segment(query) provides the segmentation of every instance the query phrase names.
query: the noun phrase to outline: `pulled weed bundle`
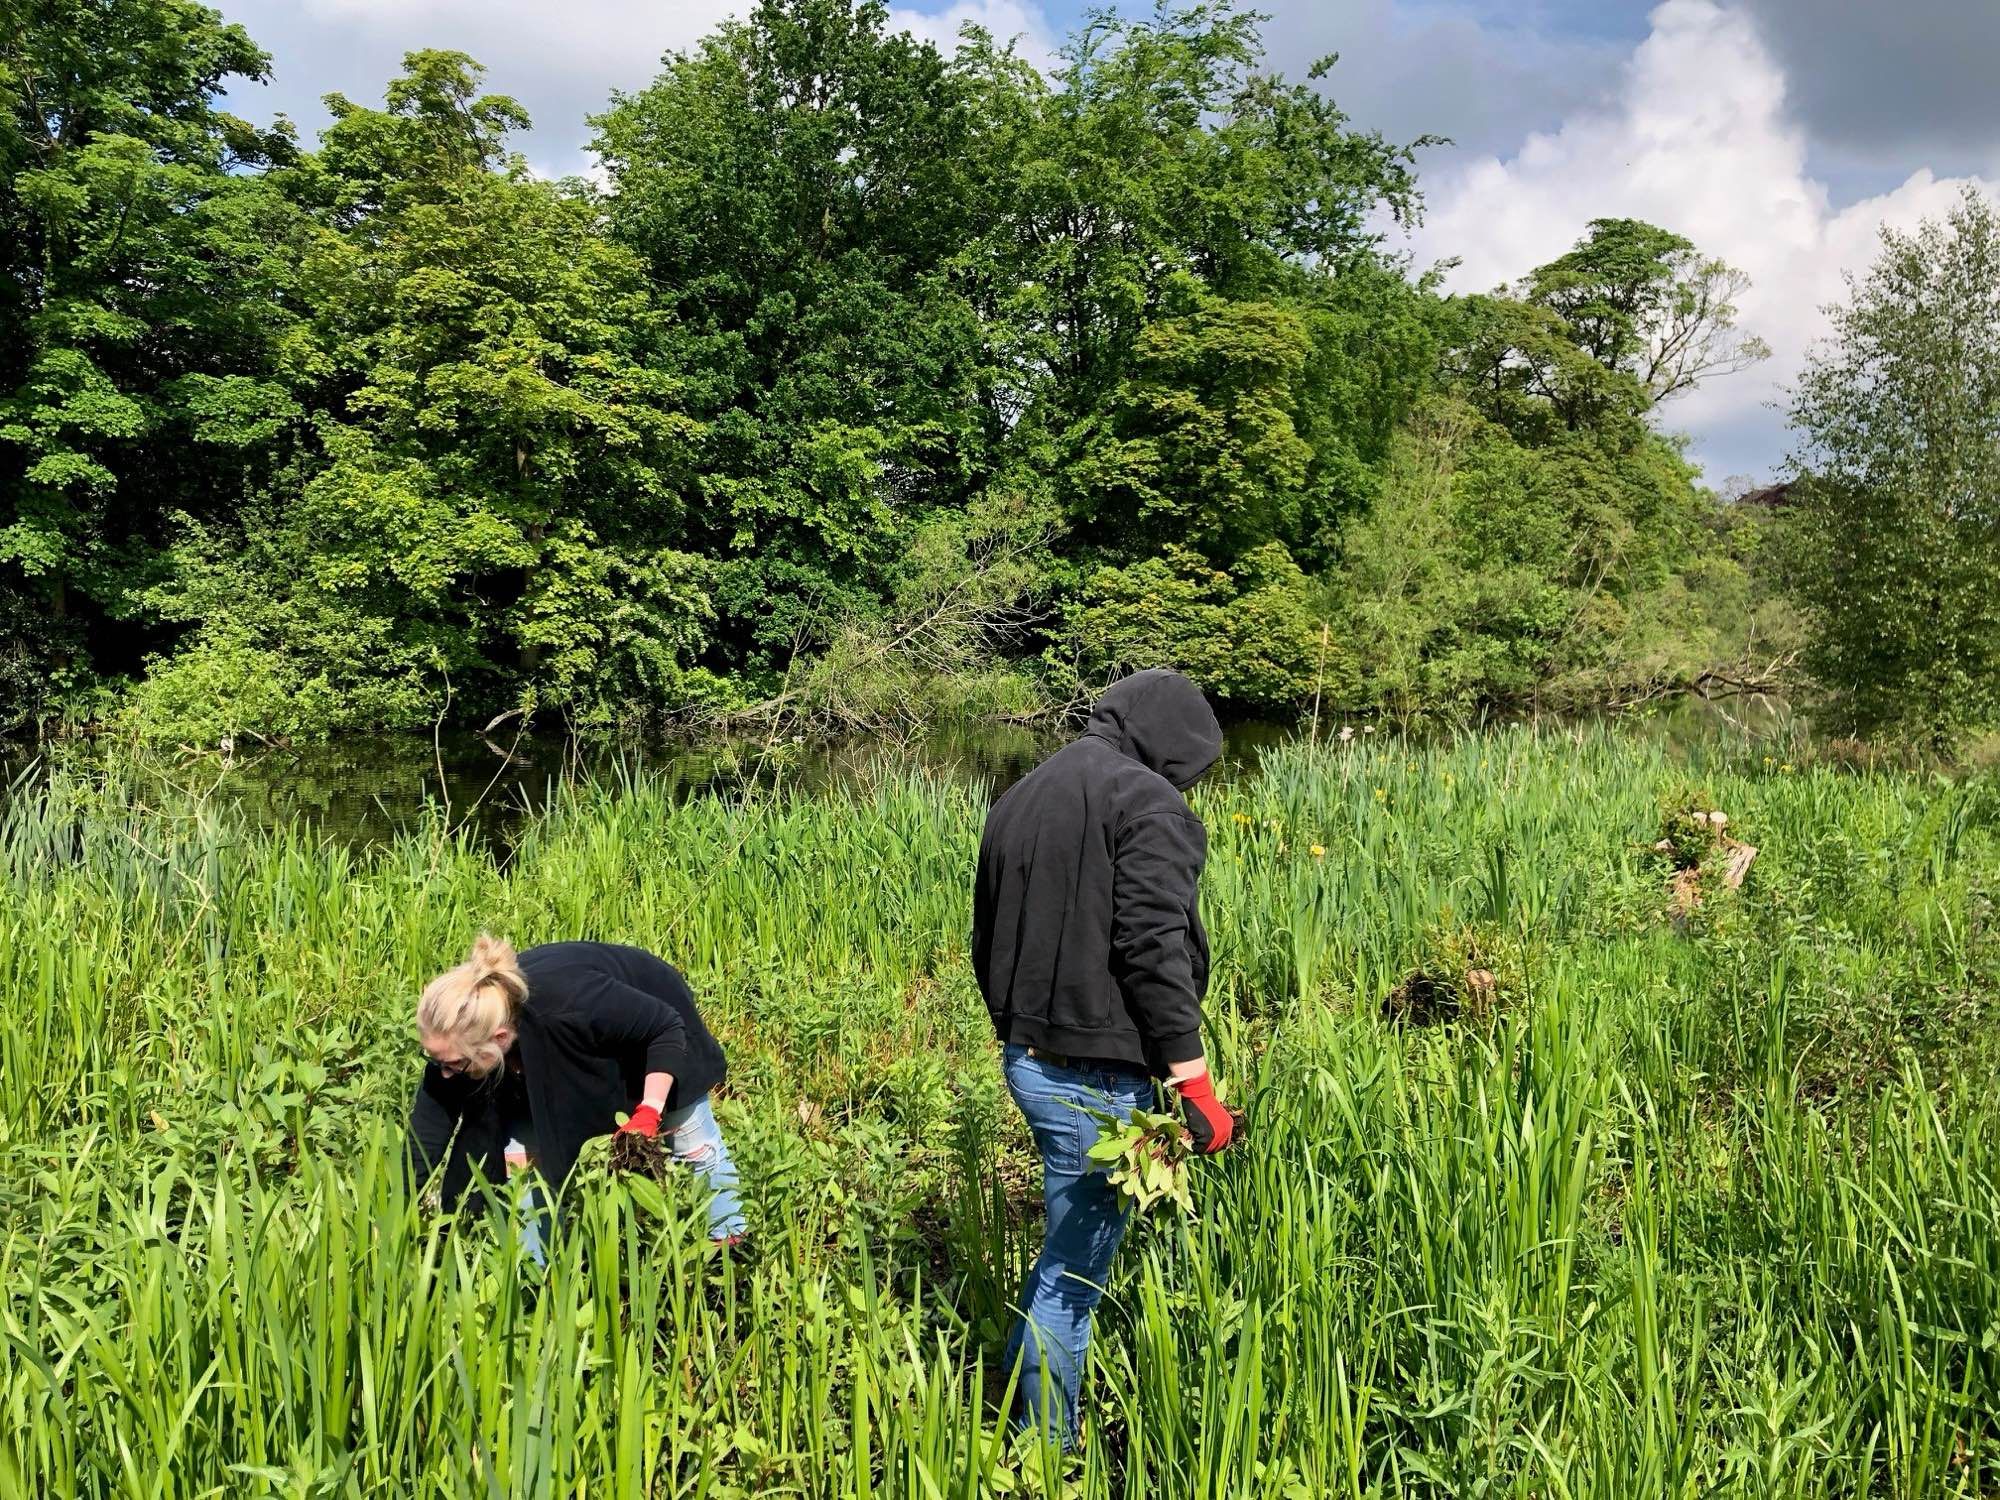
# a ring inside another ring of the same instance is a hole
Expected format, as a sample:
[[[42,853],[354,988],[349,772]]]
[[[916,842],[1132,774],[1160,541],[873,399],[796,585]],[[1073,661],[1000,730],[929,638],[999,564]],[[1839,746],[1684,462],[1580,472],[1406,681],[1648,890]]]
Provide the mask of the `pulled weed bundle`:
[[[1193,1157],[1186,1130],[1177,1116],[1135,1109],[1128,1120],[1093,1111],[1100,1132],[1098,1141],[1087,1151],[1088,1159],[1106,1169],[1108,1181],[1143,1211],[1163,1202],[1173,1203],[1190,1216],[1194,1211],[1187,1170]]]

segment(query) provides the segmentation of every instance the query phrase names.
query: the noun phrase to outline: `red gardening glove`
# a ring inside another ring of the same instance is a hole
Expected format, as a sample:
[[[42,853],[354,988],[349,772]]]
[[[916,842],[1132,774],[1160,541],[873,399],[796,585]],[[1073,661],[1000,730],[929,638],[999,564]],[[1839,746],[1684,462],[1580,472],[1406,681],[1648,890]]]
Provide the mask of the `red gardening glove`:
[[[1182,1117],[1196,1154],[1207,1155],[1215,1154],[1227,1148],[1240,1137],[1243,1127],[1242,1116],[1225,1108],[1215,1094],[1210,1076],[1205,1073],[1171,1084],[1180,1099]]]
[[[647,1103],[643,1103],[631,1113],[626,1123],[619,1127],[619,1132],[651,1137],[657,1136],[661,1117],[658,1109]]]

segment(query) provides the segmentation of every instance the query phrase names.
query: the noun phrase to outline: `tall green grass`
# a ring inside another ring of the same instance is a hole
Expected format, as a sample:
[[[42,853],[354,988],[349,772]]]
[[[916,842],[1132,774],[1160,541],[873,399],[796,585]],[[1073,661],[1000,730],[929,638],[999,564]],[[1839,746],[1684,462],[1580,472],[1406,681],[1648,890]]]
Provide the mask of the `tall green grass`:
[[[1218,959],[1212,1023],[1223,1071],[1256,1120],[1250,1146],[1199,1170],[1197,1219],[1139,1226],[1099,1318],[1086,1455],[1070,1465],[1004,1438],[997,1354],[1036,1228],[1033,1160],[1005,1097],[964,952],[979,789],[890,773],[838,790],[722,801],[637,775],[566,792],[505,861],[437,826],[360,854],[293,827],[263,833],[198,800],[151,805],[117,778],[59,778],[0,817],[0,1494],[46,1496],[1246,1496],[1985,1496],[2000,1491],[2000,1113],[1994,1086],[2000,800],[1991,784],[1787,767],[1723,750],[1685,762],[1634,736],[1516,731],[1418,748],[1391,741],[1273,753],[1258,776],[1198,794],[1214,844],[1204,897]],[[400,1121],[416,1071],[410,998],[484,924],[526,942],[583,935],[648,944],[685,969],[733,1057],[722,1115],[748,1179],[759,1258],[742,1265],[709,1249],[693,1192],[593,1177],[578,1184],[551,1267],[524,1266],[491,1207],[444,1224],[403,1178]],[[1650,852],[1664,798],[1700,786],[1761,851],[1747,888],[1674,923]],[[1382,996],[1469,929],[1506,957],[1509,1000],[1489,1022],[1391,1025]]]

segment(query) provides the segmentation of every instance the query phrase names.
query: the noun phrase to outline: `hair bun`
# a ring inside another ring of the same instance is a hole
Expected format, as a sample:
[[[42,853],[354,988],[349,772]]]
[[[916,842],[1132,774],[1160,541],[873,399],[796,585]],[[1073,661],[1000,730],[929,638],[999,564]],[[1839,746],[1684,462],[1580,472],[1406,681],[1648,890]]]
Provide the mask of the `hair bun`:
[[[527,980],[519,965],[516,949],[510,941],[482,931],[475,940],[461,969],[469,990],[476,992],[492,989],[503,998],[510,1013],[517,1009],[526,999],[528,991]]]
[[[474,941],[466,963],[473,985],[482,985],[496,976],[518,969],[516,950],[510,942],[482,931]]]

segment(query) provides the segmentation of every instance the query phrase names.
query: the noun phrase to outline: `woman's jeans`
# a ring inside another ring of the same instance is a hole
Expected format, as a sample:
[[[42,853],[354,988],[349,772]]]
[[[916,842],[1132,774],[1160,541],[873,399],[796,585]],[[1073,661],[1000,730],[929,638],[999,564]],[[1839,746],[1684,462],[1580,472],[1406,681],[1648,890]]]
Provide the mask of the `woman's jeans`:
[[[699,1173],[711,1192],[708,1208],[710,1235],[719,1241],[744,1234],[746,1227],[738,1190],[740,1180],[706,1095],[693,1105],[662,1115],[658,1136],[669,1148],[675,1160]],[[519,1229],[523,1251],[537,1266],[545,1265],[550,1215],[539,1178],[526,1186],[519,1200]],[[509,1142],[510,1153],[518,1143],[532,1156],[532,1142]]]
[[[1044,1168],[1045,1240],[1020,1296],[1021,1317],[1007,1348],[1008,1369],[1021,1360],[1017,1424],[1051,1431],[1071,1445],[1079,1434],[1079,1388],[1089,1346],[1092,1316],[1128,1222],[1127,1200],[1087,1156],[1101,1130],[1090,1109],[1126,1120],[1134,1109],[1154,1106],[1154,1086],[1150,1078],[1103,1067],[1068,1067],[1030,1056],[1026,1047],[1007,1045],[1003,1055],[1007,1086],[1031,1128]]]
[[[739,1177],[706,1094],[696,1104],[662,1115],[659,1130],[677,1162],[698,1172],[711,1192],[708,1208],[710,1234],[713,1239],[727,1239],[742,1235],[747,1229],[739,1194]]]

